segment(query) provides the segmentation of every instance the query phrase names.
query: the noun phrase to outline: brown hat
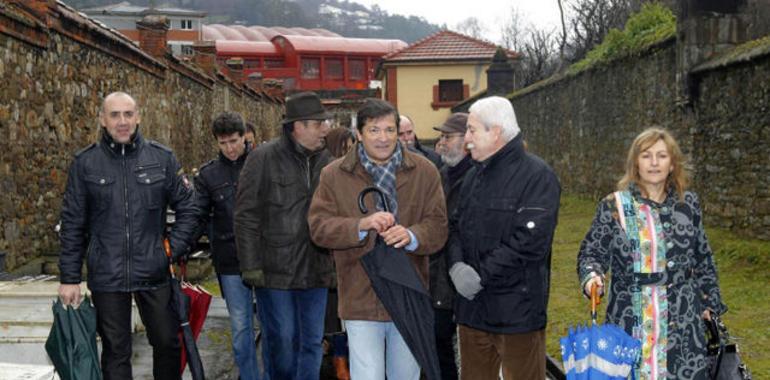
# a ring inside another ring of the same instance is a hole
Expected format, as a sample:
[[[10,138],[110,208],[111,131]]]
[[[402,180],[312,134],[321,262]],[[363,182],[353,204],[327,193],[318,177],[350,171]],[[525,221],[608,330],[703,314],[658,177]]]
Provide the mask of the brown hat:
[[[282,121],[281,124],[304,120],[323,120],[330,119],[334,116],[327,112],[322,105],[319,96],[313,92],[303,92],[295,94],[289,96],[286,101],[286,112],[285,117]]]
[[[445,122],[441,125],[433,128],[435,130],[446,133],[465,133],[467,128],[466,123],[467,125],[468,113],[457,112],[459,113],[454,113],[447,118]]]

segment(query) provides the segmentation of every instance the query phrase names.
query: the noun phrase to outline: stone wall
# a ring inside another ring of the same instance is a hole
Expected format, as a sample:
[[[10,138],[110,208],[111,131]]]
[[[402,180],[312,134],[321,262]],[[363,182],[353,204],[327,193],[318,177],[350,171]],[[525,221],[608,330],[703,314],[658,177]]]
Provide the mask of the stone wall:
[[[641,55],[624,59],[521,91],[512,97],[518,120],[532,151],[541,156],[555,168],[561,180],[565,192],[580,194],[597,199],[614,190],[616,182],[622,174],[627,149],[635,136],[648,126],[657,125],[669,129],[676,136],[690,160],[694,188],[701,196],[707,221],[755,237],[770,239],[770,115],[767,108],[770,103],[770,52],[739,57],[729,62],[693,72],[694,96],[690,105],[678,103],[676,77],[676,41],[672,39],[658,45]]]
[[[38,256],[58,252],[58,238],[52,229],[57,222],[68,168],[74,153],[96,140],[99,128],[97,120],[101,99],[111,91],[126,91],[137,99],[142,116],[141,131],[145,136],[172,147],[184,168],[189,171],[215,156],[216,148],[209,127],[214,117],[224,110],[239,112],[260,128],[258,139],[263,140],[276,136],[283,109],[281,101],[215,74],[207,75],[190,65],[168,56],[157,58],[141,55],[135,47],[103,30],[94,32],[94,25],[70,18],[66,9],[50,10],[58,12],[56,20],[39,19],[0,0],[2,11],[0,18],[0,103],[0,251],[7,252],[6,268],[13,269]]]
[[[702,193],[710,221],[721,226],[765,239],[770,239],[770,53],[749,61],[697,73],[699,97],[696,104],[697,128],[693,130],[694,156],[696,160],[695,183]]]
[[[545,158],[559,172],[564,192],[588,195],[597,198],[612,190],[622,170],[626,149],[636,134],[646,126],[659,125],[668,128],[682,138],[679,126],[682,120],[672,100],[676,93],[675,73],[673,67],[675,53],[670,41],[652,49],[644,58],[630,58],[618,61],[613,65],[585,71],[573,76],[554,81],[539,89],[532,89],[512,99],[517,117],[531,150]]]

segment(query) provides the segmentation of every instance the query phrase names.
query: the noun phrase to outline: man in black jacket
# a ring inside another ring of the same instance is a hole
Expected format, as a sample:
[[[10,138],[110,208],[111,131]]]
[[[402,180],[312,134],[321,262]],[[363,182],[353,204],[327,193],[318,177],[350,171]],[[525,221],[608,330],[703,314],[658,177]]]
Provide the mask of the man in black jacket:
[[[317,186],[321,169],[330,161],[330,153],[325,148],[325,137],[329,131],[331,114],[325,111],[318,96],[310,91],[289,96],[286,103],[286,117],[283,121],[283,135],[279,138],[262,145],[249,155],[243,168],[237,194],[234,219],[237,252],[244,281],[255,287],[264,343],[268,352],[267,370],[271,379],[318,379],[322,356],[323,318],[329,287],[334,285],[333,262],[327,251],[313,244],[310,238],[307,215],[313,193]]]
[[[511,102],[501,97],[488,97],[474,103],[470,109],[465,142],[476,165],[467,172],[460,194],[460,205],[450,220],[450,235],[447,249],[450,276],[460,297],[456,297],[455,316],[458,324],[461,356],[461,378],[474,380],[497,379],[502,364],[504,379],[545,379],[545,329],[550,277],[551,245],[557,221],[561,185],[552,169],[539,158],[525,151]]]
[[[436,342],[443,380],[452,380],[457,379],[457,369],[454,352],[454,339],[456,328],[452,312],[455,291],[449,277],[445,249],[430,256],[430,290],[433,300],[435,323]],[[433,128],[441,133],[436,146],[436,151],[445,165],[440,169],[447,208],[447,214],[451,215],[459,204],[459,191],[462,185],[464,176],[472,164],[463,140],[466,129],[468,113],[453,113],[442,125]]]
[[[170,149],[156,142],[145,140],[138,131],[139,111],[133,98],[121,91],[105,96],[99,118],[102,128],[100,140],[77,153],[69,171],[61,212],[60,296],[64,304],[79,304],[82,260],[87,257],[88,283],[97,313],[97,330],[102,340],[102,370],[105,379],[131,379],[131,298],[135,299],[153,349],[153,374],[156,379],[180,379],[180,348],[178,336],[178,319],[170,312],[169,261],[163,248],[166,208],[175,209],[176,220],[169,237],[174,258],[188,254],[197,218],[192,187],[182,173],[181,167]]]
[[[196,237],[200,236],[207,228],[212,250],[214,264],[221,290],[227,306],[231,327],[234,357],[242,380],[257,380],[262,378],[258,365],[255,341],[255,316],[253,306],[254,294],[253,289],[242,281],[239,263],[237,255],[233,222],[235,199],[240,173],[251,147],[246,140],[247,127],[239,114],[226,112],[219,115],[212,123],[212,133],[217,142],[219,149],[218,158],[203,165],[194,180],[197,193],[196,202],[200,215]]]

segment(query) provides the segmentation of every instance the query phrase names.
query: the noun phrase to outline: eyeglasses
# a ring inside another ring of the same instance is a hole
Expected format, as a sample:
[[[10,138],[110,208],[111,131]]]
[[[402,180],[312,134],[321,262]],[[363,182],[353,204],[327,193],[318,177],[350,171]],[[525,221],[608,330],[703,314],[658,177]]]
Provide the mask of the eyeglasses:
[[[460,133],[443,134],[443,132],[439,137],[439,141],[443,140],[446,141],[447,141],[454,137],[460,136],[464,136],[464,134]]]

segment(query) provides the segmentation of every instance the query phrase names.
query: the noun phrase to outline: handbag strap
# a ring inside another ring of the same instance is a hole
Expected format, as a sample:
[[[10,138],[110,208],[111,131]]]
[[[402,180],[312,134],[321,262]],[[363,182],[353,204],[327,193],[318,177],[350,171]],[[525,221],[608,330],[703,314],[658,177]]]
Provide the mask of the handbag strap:
[[[710,335],[708,343],[708,347],[718,347],[714,365],[711,369],[709,374],[711,379],[716,379],[719,373],[725,348],[725,340],[723,340],[721,335],[723,331],[727,335],[726,328],[717,314],[712,314],[710,320],[704,320]]]

